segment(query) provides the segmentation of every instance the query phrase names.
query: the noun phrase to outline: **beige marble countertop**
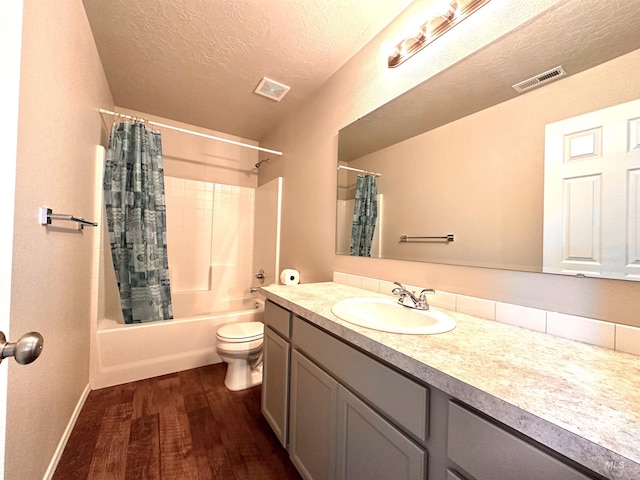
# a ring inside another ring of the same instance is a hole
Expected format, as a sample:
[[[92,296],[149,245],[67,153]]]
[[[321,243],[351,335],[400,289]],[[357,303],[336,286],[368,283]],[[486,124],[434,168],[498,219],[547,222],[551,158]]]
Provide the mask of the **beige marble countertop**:
[[[341,320],[331,312],[331,305],[340,300],[353,297],[389,297],[384,295],[336,283],[328,282],[293,286],[274,285],[261,288],[267,298],[405,372],[435,387],[609,479],[622,480],[640,480],[640,356],[618,352],[455,312],[445,311],[457,322],[454,331],[436,335],[407,335],[382,332],[357,326]]]

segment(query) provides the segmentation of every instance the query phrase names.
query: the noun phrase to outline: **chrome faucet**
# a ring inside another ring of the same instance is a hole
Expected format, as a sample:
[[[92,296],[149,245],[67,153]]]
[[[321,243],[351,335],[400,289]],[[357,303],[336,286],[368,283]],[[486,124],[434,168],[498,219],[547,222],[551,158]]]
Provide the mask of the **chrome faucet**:
[[[403,306],[410,308],[413,308],[421,310],[429,310],[429,305],[426,296],[429,293],[434,294],[436,292],[432,289],[423,289],[420,293],[418,297],[415,296],[415,292],[409,292],[400,282],[394,282],[394,284],[398,286],[392,290],[392,295],[399,295],[398,303]],[[411,302],[411,304],[406,304],[407,300]]]

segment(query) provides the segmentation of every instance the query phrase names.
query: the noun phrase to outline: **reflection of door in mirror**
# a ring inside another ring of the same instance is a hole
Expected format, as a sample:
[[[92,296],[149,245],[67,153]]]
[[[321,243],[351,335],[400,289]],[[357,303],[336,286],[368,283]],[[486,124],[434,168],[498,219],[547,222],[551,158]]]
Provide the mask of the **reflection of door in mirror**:
[[[640,226],[639,222],[640,192],[640,99],[546,125],[545,133],[544,228],[543,272],[640,280]]]

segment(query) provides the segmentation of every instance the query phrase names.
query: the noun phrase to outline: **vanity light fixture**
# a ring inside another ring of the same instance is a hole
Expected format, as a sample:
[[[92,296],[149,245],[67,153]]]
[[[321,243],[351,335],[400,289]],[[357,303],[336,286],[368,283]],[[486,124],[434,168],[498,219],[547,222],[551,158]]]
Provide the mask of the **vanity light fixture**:
[[[433,9],[430,16],[426,22],[411,31],[407,37],[391,48],[393,49],[387,52],[389,68],[397,67],[416,53],[432,42],[441,35],[469,16],[491,0],[435,0]]]

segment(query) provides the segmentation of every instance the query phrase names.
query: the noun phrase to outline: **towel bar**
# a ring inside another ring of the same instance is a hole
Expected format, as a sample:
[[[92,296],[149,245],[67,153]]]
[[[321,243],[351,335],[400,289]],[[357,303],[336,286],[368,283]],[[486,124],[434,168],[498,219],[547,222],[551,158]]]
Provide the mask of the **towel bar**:
[[[454,234],[448,234],[445,236],[412,236],[404,235],[400,236],[400,242],[407,242],[410,240],[443,240],[447,242],[454,242]]]
[[[39,223],[42,225],[50,225],[52,222],[52,220],[61,220],[77,222],[77,226],[78,230],[82,230],[85,225],[90,226],[97,227],[98,223],[86,220],[83,218],[78,218],[70,214],[57,214],[53,213],[52,209],[45,207],[39,207]]]

